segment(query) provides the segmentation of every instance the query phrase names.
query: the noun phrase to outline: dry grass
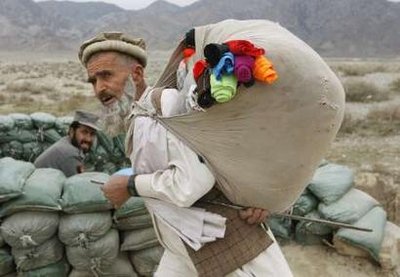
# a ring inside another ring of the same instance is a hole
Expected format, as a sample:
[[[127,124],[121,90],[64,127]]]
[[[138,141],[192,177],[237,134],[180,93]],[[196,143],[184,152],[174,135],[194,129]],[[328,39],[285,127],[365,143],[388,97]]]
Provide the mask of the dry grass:
[[[361,80],[347,80],[343,82],[346,94],[346,100],[349,102],[369,102],[384,101],[389,99],[389,95],[387,91],[378,88],[374,83]]]
[[[400,78],[395,79],[392,83],[391,81],[390,88],[392,91],[400,93]]]

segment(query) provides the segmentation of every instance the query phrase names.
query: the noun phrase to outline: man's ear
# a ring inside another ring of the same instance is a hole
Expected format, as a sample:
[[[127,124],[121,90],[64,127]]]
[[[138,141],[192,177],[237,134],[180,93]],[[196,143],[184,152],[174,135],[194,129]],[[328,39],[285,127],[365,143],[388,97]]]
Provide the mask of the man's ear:
[[[144,78],[144,67],[142,65],[138,64],[132,66],[131,74],[132,78],[135,83],[141,83]]]

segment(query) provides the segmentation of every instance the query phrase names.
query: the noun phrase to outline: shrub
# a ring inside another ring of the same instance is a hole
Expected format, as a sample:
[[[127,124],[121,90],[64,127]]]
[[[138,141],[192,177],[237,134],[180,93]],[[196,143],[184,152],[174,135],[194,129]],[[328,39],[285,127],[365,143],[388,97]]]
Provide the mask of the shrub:
[[[400,78],[399,78],[395,79],[395,80],[391,82],[390,87],[391,90],[396,92],[400,92]]]
[[[387,91],[381,90],[374,84],[370,82],[368,82],[357,80],[348,80],[343,83],[346,93],[346,100],[350,102],[365,102],[384,101],[389,99],[389,95]]]

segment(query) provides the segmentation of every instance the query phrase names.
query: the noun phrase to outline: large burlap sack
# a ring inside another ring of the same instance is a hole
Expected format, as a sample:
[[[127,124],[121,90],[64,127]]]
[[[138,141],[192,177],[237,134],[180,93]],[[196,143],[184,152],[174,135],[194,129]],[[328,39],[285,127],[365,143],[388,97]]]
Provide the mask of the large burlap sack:
[[[55,235],[58,229],[59,219],[59,215],[56,213],[34,212],[23,212],[21,213],[17,213],[5,219],[0,228],[1,234],[9,245],[16,249],[29,248],[40,245]]]
[[[25,271],[29,271],[50,265],[59,261],[62,259],[64,251],[64,247],[58,239],[57,237],[53,237],[53,238],[49,240],[38,246],[26,249],[20,249],[12,248],[12,254],[14,258],[18,270]]]
[[[141,276],[153,276],[153,275],[156,270],[159,263],[164,252],[164,250],[162,246],[156,246],[154,247],[145,249],[137,251],[131,252],[130,255],[130,259],[136,270]]]
[[[65,136],[67,133],[67,129],[68,131],[69,126],[72,122],[73,121],[73,117],[66,116],[64,117],[60,117],[56,118],[55,123],[55,128],[60,135]]]
[[[21,195],[22,193],[22,189],[24,185],[26,180],[35,169],[34,165],[30,163],[15,160],[7,157],[0,159],[0,203]]]
[[[119,230],[124,231],[129,230],[133,230],[147,228],[152,226],[152,220],[151,215],[147,213],[147,214],[136,216],[132,216],[126,217],[116,220],[115,221],[115,227]]]
[[[64,212],[69,213],[85,213],[105,211],[113,208],[112,204],[106,199],[101,189],[101,185],[90,181],[94,180],[102,182],[106,182],[109,178],[108,174],[96,172],[88,172],[86,173],[78,174],[68,178],[65,183],[61,203]]]
[[[67,277],[70,270],[70,265],[63,259],[59,261],[59,262],[51,264],[47,266],[33,270],[29,271],[22,271],[18,272],[18,277]]]
[[[7,249],[1,248],[0,249],[0,276],[2,276],[15,271],[15,267],[14,263],[13,258]]]
[[[120,252],[117,258],[113,264],[109,267],[101,268],[102,269],[93,270],[93,272],[87,271],[79,271],[74,269],[68,277],[91,277],[95,276],[104,277],[108,276],[123,277],[136,277],[138,276],[131,264],[126,253]]]
[[[5,241],[0,231],[0,248],[4,247],[5,245]]]
[[[113,218],[115,223],[116,228],[120,230],[130,230],[146,228],[152,226],[152,221],[151,216],[148,211],[144,204],[143,198],[137,197],[131,197],[124,205],[115,211]]]
[[[127,231],[123,232],[123,242],[121,245],[121,251],[136,251],[141,250],[147,248],[153,247],[159,245],[158,240],[153,227],[142,229]]]
[[[3,144],[2,147],[2,152],[3,156],[13,158],[17,160],[21,160],[24,154],[23,144],[21,142],[17,141],[11,141],[11,142]]]
[[[51,144],[53,144],[60,140],[63,137],[54,129],[48,129],[43,132],[43,140]]]
[[[316,171],[308,187],[308,188],[319,200],[325,202],[323,203],[329,204],[336,201],[344,195],[352,187],[354,179],[354,175],[351,169],[345,166],[336,164],[327,164],[327,165],[319,167]]]
[[[76,269],[80,271],[86,271],[89,269],[96,270],[108,267],[112,265],[115,261],[118,255],[119,251],[119,235],[117,230],[111,229],[105,236],[96,241],[89,244],[87,248],[83,248],[79,246],[66,246],[66,253],[69,263]]]
[[[259,82],[249,88],[240,86],[234,99],[224,104],[214,105],[205,112],[194,112],[189,115],[166,118],[157,118],[163,125],[200,155],[214,174],[221,189],[232,202],[240,205],[265,208],[272,212],[283,211],[292,205],[310,181],[315,170],[326,153],[340,126],[344,112],[344,90],[339,80],[322,58],[305,43],[277,23],[264,20],[252,20],[246,21],[227,20],[214,24],[195,28],[196,53],[190,59],[191,64],[204,57],[203,52],[205,46],[210,43],[221,43],[231,40],[239,39],[248,40],[257,46],[265,49],[269,60],[273,63],[280,78],[273,85],[269,85]],[[173,54],[165,70],[157,82],[156,87],[176,87],[176,71],[183,56],[183,47],[182,42]],[[192,67],[187,78],[192,78]]]
[[[37,142],[32,142],[28,143],[25,143],[21,146],[23,146],[23,150],[22,159],[25,161],[31,162],[33,163],[39,155],[43,152],[43,148],[41,144]]]
[[[7,132],[1,132],[0,135],[0,144],[7,143],[14,141],[17,141],[21,143],[25,143],[32,142],[37,140],[37,136],[36,131],[30,130],[18,129],[14,129]]]
[[[56,118],[52,115],[47,113],[39,112],[35,112],[37,113],[32,113],[30,116],[33,122],[34,127],[35,127],[38,129],[42,129],[44,130],[52,128],[54,126]]]
[[[352,223],[358,220],[363,216],[375,206],[379,205],[378,201],[376,200],[366,193],[360,190],[356,189],[351,189],[341,198],[335,202],[328,204],[321,202],[318,207],[318,210],[322,217],[329,220],[341,222],[346,223]]]
[[[293,206],[293,214],[303,216],[308,213],[317,208],[318,204],[318,200],[316,198],[309,190],[305,190],[297,200]]]
[[[341,228],[334,236],[333,241],[335,247],[339,253],[346,255],[361,256],[366,256],[368,254],[377,261],[379,262],[379,255],[384,235],[386,222],[386,212],[380,207],[375,207],[355,223],[352,225],[359,227],[371,229],[374,231],[372,232],[366,232],[350,229]]]
[[[290,239],[292,235],[292,220],[288,218],[277,216],[273,216],[269,217],[266,223],[271,230],[275,237],[279,237],[285,239]]]
[[[72,246],[80,246],[84,248],[88,248],[90,243],[94,242],[102,237],[111,229],[112,223],[111,212],[100,212],[98,213],[87,213],[81,214],[63,215],[60,220],[59,231],[58,235],[60,239],[65,245]]]
[[[61,207],[59,201],[66,178],[63,172],[57,169],[49,168],[38,168],[32,173],[26,181],[23,190],[23,195],[5,203],[0,208],[0,216],[4,216],[23,211],[60,211]]]

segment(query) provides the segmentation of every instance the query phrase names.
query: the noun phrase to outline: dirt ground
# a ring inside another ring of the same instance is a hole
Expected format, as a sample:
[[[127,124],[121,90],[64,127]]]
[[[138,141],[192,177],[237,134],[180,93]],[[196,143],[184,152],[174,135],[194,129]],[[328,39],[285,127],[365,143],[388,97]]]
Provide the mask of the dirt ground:
[[[400,78],[400,61],[386,60],[363,61],[335,60],[331,59],[327,62],[338,74],[343,83],[348,81],[371,82],[376,86],[378,94],[366,95],[364,101],[347,103],[345,122],[326,157],[329,161],[349,166],[355,173],[355,185],[370,194],[382,203],[388,213],[388,219],[400,225],[400,194],[399,190],[400,176],[400,88],[392,87],[393,82]],[[0,53],[0,115],[15,112],[29,113],[39,111],[47,112],[57,115],[66,115],[79,108],[94,110],[98,109],[97,103],[93,98],[90,85],[85,82],[85,73],[75,56],[68,54],[45,56],[47,55],[22,55],[14,53]],[[327,246],[302,246],[292,242],[282,244],[283,251],[292,269],[295,276],[400,276],[393,273],[383,273],[376,264],[369,260],[342,256]],[[166,63],[168,52],[156,52],[151,54],[148,70],[148,82],[152,84]]]

